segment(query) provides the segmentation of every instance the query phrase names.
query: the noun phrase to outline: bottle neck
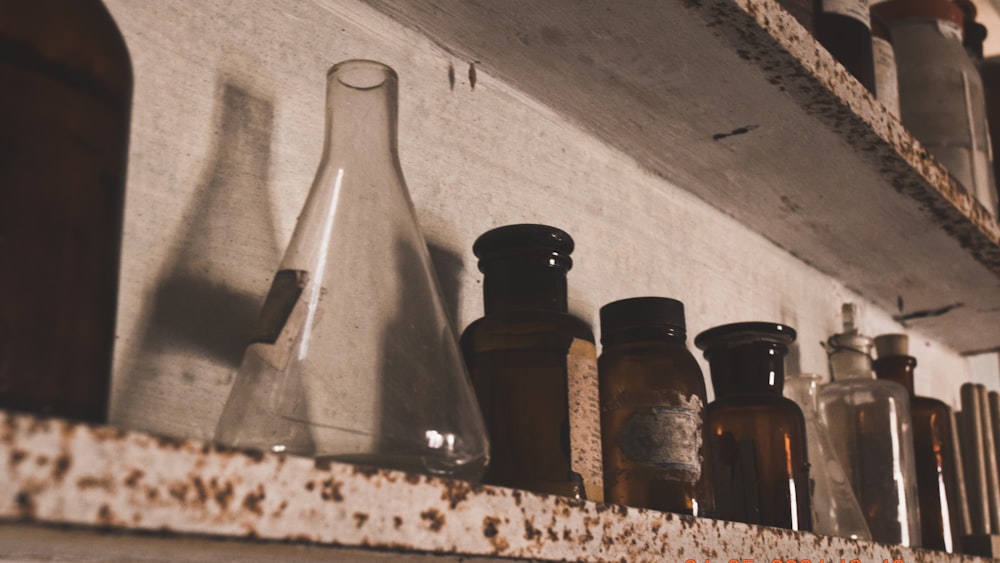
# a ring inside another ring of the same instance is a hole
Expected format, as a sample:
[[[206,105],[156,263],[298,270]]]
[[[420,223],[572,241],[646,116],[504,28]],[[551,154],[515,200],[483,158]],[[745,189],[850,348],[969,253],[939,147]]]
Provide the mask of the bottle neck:
[[[710,349],[705,352],[709,362],[713,387],[716,397],[722,398],[731,395],[750,393],[762,393],[782,395],[784,383],[784,357],[787,351],[785,346],[770,342],[751,342],[735,346],[718,349]]]
[[[907,390],[911,397],[915,396],[914,381],[914,369],[917,363],[915,358],[911,356],[887,356],[874,361],[873,366],[878,379],[892,381],[903,385]]]
[[[841,381],[849,379],[874,379],[874,375],[872,371],[872,361],[870,355],[859,350],[851,348],[838,348],[831,351],[828,355],[831,378],[834,381]]]
[[[499,260],[480,265],[484,275],[483,285],[484,309],[486,314],[518,310],[543,310],[564,313],[568,312],[566,272],[565,268],[527,263],[515,260]]]

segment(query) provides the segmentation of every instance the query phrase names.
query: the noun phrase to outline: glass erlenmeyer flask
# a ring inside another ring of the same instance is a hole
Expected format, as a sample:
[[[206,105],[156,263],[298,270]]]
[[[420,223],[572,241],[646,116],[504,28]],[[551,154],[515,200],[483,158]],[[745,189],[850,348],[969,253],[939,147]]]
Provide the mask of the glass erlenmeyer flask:
[[[440,292],[399,165],[396,146],[397,77],[393,70],[377,62],[354,60],[334,65],[328,74],[325,147],[319,170],[260,315],[259,330],[248,346],[216,432],[216,440],[224,444],[476,480],[481,474],[489,457],[486,433]]]
[[[814,517],[814,532],[854,539],[871,540],[871,533],[843,468],[837,456],[832,442],[819,417],[819,387],[820,375],[804,373],[786,377],[785,395],[796,402],[802,410],[806,423],[808,459],[810,464],[811,494]]]

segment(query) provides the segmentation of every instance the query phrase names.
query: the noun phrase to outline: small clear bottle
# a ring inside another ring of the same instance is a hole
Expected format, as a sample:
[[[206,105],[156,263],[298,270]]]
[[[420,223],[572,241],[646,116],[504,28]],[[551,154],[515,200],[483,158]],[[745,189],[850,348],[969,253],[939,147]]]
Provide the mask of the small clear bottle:
[[[918,361],[908,354],[908,336],[901,334],[878,335],[874,340],[878,357],[872,364],[879,380],[896,382],[906,388],[910,398],[917,483],[919,494],[919,506],[922,547],[950,552],[956,552],[961,532],[957,469],[955,465],[955,452],[952,440],[952,411],[946,404],[936,399],[916,396],[914,392],[914,369]]]
[[[746,322],[718,326],[700,333],[695,339],[695,345],[702,350],[710,365],[711,377],[716,399],[708,405],[706,416],[708,448],[712,456],[711,475],[716,508],[713,518],[805,531],[813,529],[805,419],[796,402],[782,396],[784,380],[784,359],[789,346],[795,339],[795,330],[785,325],[762,322]]]
[[[498,227],[481,235],[472,246],[483,275],[484,316],[468,325],[460,341],[492,445],[490,463],[484,483],[582,499],[603,500],[596,346],[591,326],[567,311],[567,273],[572,266],[573,239],[565,231],[545,225],[523,224]]]
[[[795,401],[802,409],[806,422],[811,484],[811,494],[814,517],[814,531],[821,534],[856,539],[871,540],[871,533],[863,514],[825,428],[819,418],[819,383],[822,377],[817,374],[797,374],[786,377],[785,396]]]
[[[843,307],[843,332],[830,336],[827,345],[832,381],[820,388],[820,413],[867,521],[874,541],[911,546],[920,546],[919,505],[912,436],[909,394],[903,386],[895,382],[876,380],[871,365],[872,339],[859,333],[854,323],[856,306],[847,303]]]
[[[712,512],[711,493],[706,468],[704,409],[707,402],[704,378],[696,359],[685,345],[686,332],[683,303],[674,299],[655,297],[642,297],[611,302],[600,310],[602,352],[598,360],[600,387],[605,502],[704,517]]]

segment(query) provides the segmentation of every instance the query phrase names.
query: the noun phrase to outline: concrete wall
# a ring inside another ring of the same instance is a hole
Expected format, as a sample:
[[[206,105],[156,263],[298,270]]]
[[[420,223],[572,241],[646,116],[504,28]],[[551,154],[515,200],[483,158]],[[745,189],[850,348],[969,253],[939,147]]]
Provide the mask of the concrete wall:
[[[903,331],[887,311],[879,309],[683,189],[645,171],[629,157],[575,127],[545,107],[480,70],[472,88],[469,61],[457,60],[422,36],[356,0],[324,0],[284,2],[106,0],[130,47],[136,79],[112,418],[116,424],[199,439],[211,436],[242,351],[243,341],[256,316],[316,170],[321,150],[326,69],[334,63],[349,58],[371,58],[391,65],[400,75],[399,146],[402,166],[456,326],[461,329],[481,314],[481,278],[470,249],[474,238],[491,227],[516,222],[540,222],[562,227],[576,239],[575,266],[569,275],[571,310],[596,325],[599,306],[616,299],[644,295],[672,296],[685,302],[690,336],[717,324],[746,320],[785,321],[799,330],[799,344],[790,356],[789,369],[826,373],[825,354],[818,343],[839,328],[839,303],[850,299],[862,305],[861,323],[868,334]],[[972,379],[1000,389],[996,355],[968,359],[917,333],[911,333],[911,351],[919,360],[917,390],[957,406],[959,384]]]

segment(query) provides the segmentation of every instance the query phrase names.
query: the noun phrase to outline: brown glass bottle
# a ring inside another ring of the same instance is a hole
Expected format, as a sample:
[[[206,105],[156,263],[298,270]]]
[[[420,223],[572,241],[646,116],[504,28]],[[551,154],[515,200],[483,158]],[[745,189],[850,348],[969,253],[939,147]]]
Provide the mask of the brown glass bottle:
[[[99,422],[106,421],[116,312],[119,259],[132,85],[131,64],[124,40],[104,5],[98,0],[37,0],[0,3],[0,265],[0,408]]]
[[[703,350],[709,363],[716,399],[708,405],[706,419],[709,448],[713,456],[711,476],[716,506],[714,518],[799,530],[811,531],[812,523],[805,421],[801,410],[795,402],[782,396],[784,377],[784,358],[789,344],[794,341],[795,332],[791,327],[773,323],[747,322],[719,326],[700,333],[695,340],[696,346]]]
[[[874,95],[876,91],[875,72],[872,43],[872,35],[868,0],[815,0],[814,9],[816,39],[864,86]]]
[[[921,546],[925,548],[953,552],[957,550],[961,532],[958,479],[952,435],[952,411],[943,401],[914,395],[914,369],[918,361],[907,353],[906,335],[893,335],[876,336],[875,343],[879,358],[872,363],[878,379],[896,382],[905,387],[910,396],[911,414],[919,503]]]
[[[566,275],[572,264],[573,241],[566,232],[543,225],[510,225],[489,231],[478,238],[473,247],[483,273],[484,317],[467,326],[460,341],[490,438],[491,452],[484,483],[578,498],[602,499],[596,352],[591,326],[568,313]]]
[[[698,516],[711,515],[713,506],[705,464],[704,407],[707,403],[704,379],[697,361],[685,345],[685,322],[683,304],[676,300],[652,296],[615,301],[600,310],[602,353],[598,360],[605,495],[605,502]]]

